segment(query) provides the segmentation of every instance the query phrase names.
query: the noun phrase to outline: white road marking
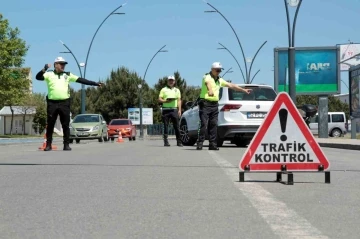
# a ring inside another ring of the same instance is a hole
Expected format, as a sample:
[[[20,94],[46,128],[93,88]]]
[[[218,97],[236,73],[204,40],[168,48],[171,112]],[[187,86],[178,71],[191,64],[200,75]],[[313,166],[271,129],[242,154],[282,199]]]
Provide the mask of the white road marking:
[[[300,216],[293,210],[287,207],[285,203],[278,200],[269,192],[257,183],[248,182],[244,183],[239,183],[239,169],[234,167],[233,165],[216,153],[212,151],[208,151],[217,164],[223,169],[237,188],[247,197],[253,206],[263,218],[271,228],[275,234],[282,238],[329,238],[323,235],[318,229],[314,227],[304,218]],[[246,176],[248,180],[250,176]]]

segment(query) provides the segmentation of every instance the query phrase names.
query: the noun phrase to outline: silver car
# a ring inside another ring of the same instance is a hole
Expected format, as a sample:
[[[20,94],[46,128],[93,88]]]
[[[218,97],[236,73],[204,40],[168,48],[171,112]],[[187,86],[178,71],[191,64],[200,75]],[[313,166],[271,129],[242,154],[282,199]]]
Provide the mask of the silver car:
[[[343,136],[347,133],[346,124],[347,123],[345,113],[343,112],[328,112],[328,132],[329,136],[334,137],[339,137]],[[310,128],[311,132],[315,135],[318,135],[318,114],[316,114],[316,116],[311,119],[310,124]]]

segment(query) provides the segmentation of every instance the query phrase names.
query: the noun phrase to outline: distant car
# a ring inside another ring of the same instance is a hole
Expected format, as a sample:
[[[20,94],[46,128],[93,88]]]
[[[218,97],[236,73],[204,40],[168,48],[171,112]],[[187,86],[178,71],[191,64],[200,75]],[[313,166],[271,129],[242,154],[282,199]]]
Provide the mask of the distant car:
[[[273,88],[267,85],[247,84],[236,84],[247,89],[252,89],[252,93],[248,94],[230,89],[226,87],[220,89],[219,102],[218,130],[217,143],[218,147],[221,147],[226,140],[230,140],[231,142],[239,147],[244,147],[251,141],[272,105],[277,95]],[[187,146],[191,146],[195,144],[197,139],[199,123],[199,111],[197,103],[198,101],[188,102],[185,104],[189,109],[184,112],[180,120],[180,130],[182,143]],[[206,133],[206,139],[208,139],[208,135]]]
[[[328,112],[328,133],[330,137],[340,137],[344,136],[347,132],[347,125],[346,116],[344,112]],[[314,135],[318,135],[318,124],[319,118],[317,113],[316,116],[311,119],[309,126],[311,131]]]
[[[129,138],[130,141],[135,140],[136,140],[136,127],[135,127],[130,119],[115,119],[111,120],[108,126],[108,133],[109,137],[113,142],[114,138],[118,137],[120,131],[123,138]]]
[[[70,125],[70,143],[73,143],[73,140],[80,144],[80,140],[91,140],[98,139],[99,142],[107,141],[109,140],[107,124],[102,115],[98,114],[78,114],[73,120]]]

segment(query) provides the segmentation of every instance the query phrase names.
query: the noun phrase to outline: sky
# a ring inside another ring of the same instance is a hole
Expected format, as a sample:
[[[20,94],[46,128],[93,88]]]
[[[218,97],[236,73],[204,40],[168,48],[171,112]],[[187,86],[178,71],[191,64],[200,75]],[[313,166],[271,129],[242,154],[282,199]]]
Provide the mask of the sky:
[[[143,76],[150,59],[163,45],[168,52],[157,54],[149,68],[145,80],[151,86],[164,76],[173,75],[174,71],[179,71],[182,77],[186,79],[188,85],[200,85],[202,76],[209,71],[213,62],[220,61],[225,69],[232,68],[233,72],[226,75],[225,79],[237,83],[243,83],[240,71],[231,55],[226,50],[218,50],[219,42],[226,46],[236,57],[244,70],[243,58],[236,37],[227,23],[218,13],[204,13],[205,10],[213,10],[202,0],[106,0],[102,1],[90,0],[35,1],[23,0],[2,1],[0,11],[10,22],[11,27],[19,27],[22,37],[30,47],[23,66],[32,68],[33,92],[46,93],[45,83],[36,80],[35,75],[47,63],[53,63],[56,56],[63,56],[69,63],[65,69],[79,75],[76,63],[70,54],[58,53],[66,50],[60,40],[70,48],[80,62],[85,62],[87,52],[93,35],[106,16],[122,4],[127,4],[118,10],[126,15],[113,15],[108,18],[99,31],[93,43],[88,60],[86,78],[93,81],[104,80],[108,77],[111,71],[123,66]],[[252,57],[263,42],[267,42],[255,59],[253,64],[252,75],[260,68],[259,74],[255,78],[254,83],[273,85],[274,47],[288,47],[286,14],[283,0],[209,0],[229,21],[239,36],[246,57]],[[295,47],[320,46],[332,46],[343,43],[347,43],[349,39],[353,42],[360,42],[360,35],[358,23],[358,12],[360,8],[360,0],[303,0],[297,21],[295,38]],[[347,72],[342,72],[340,78],[347,83]],[[341,87],[342,93],[348,93],[348,88],[342,82]],[[82,86],[75,83],[71,86],[77,90]],[[295,9],[290,8],[291,20]]]

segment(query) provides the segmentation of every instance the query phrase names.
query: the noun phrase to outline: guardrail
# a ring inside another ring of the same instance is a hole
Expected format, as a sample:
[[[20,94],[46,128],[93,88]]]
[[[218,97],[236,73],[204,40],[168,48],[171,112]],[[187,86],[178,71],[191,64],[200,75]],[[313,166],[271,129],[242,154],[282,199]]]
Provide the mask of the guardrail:
[[[163,133],[163,125],[161,124],[154,124],[152,125],[147,125],[147,135],[162,135]],[[169,127],[168,135],[175,135],[175,131],[172,124],[169,124],[169,125],[168,129]]]

